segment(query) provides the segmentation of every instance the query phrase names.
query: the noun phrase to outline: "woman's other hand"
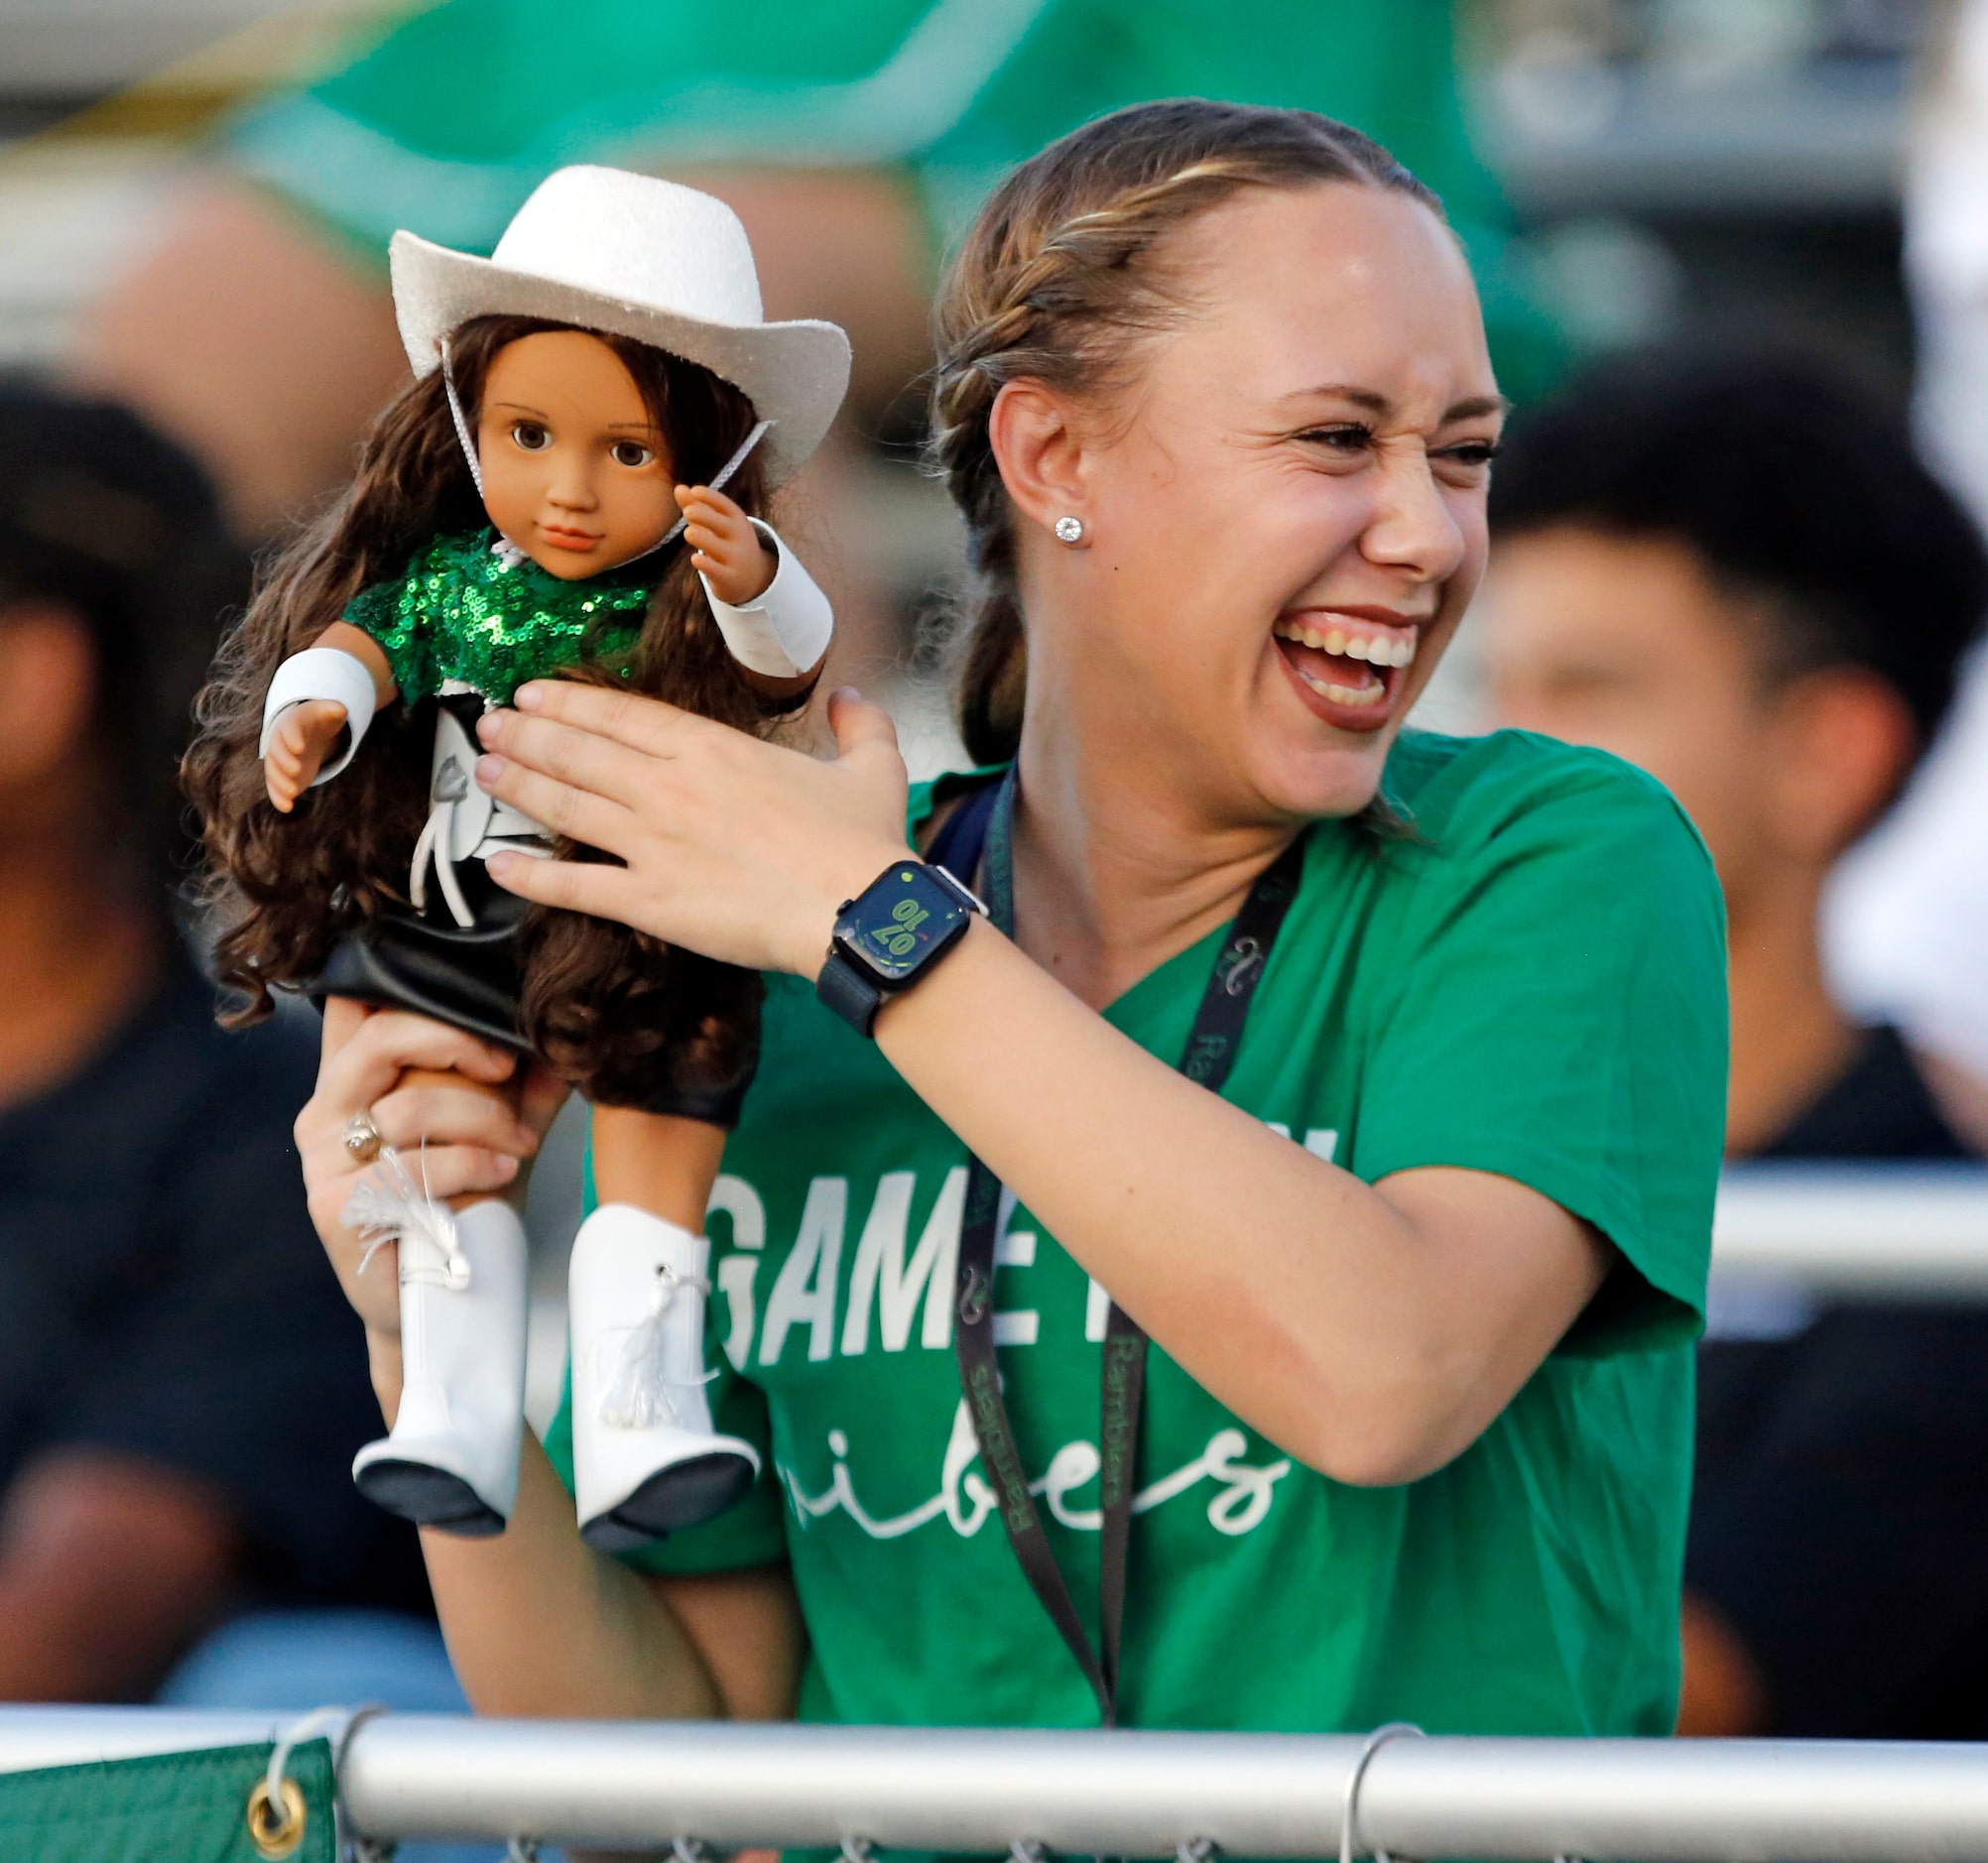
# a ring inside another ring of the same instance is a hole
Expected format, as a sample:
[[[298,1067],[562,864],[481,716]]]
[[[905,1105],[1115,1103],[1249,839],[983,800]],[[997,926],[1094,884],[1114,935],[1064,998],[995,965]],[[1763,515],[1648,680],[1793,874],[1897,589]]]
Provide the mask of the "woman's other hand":
[[[320,1068],[315,1089],[295,1124],[311,1214],[346,1296],[365,1325],[377,1384],[390,1411],[398,1398],[400,1320],[397,1264],[391,1243],[360,1273],[367,1245],[344,1221],[344,1211],[361,1177],[373,1167],[348,1150],[345,1136],[355,1115],[368,1112],[383,1142],[397,1148],[434,1195],[459,1205],[494,1193],[521,1197],[531,1162],[565,1095],[564,1086],[539,1068],[521,1069],[516,1056],[450,1027],[407,1012],[380,1010],[335,997],[325,1007]]]
[[[888,713],[843,688],[828,703],[837,756],[821,761],[651,699],[572,682],[551,681],[521,687],[515,711],[486,712],[478,727],[487,754],[477,767],[480,786],[559,833],[614,856],[624,865],[546,861],[505,854],[488,863],[492,877],[521,897],[613,920],[721,961],[814,978],[824,960],[838,908],[905,853],[906,772]]]
[[[311,700],[288,707],[277,720],[264,766],[268,797],[278,811],[290,813],[300,796],[311,786],[347,723],[347,707],[333,700]]]
[[[740,506],[721,492],[707,487],[676,487],[677,503],[686,522],[684,537],[693,553],[692,561],[718,599],[732,606],[742,606],[757,600],[772,583],[776,570],[774,558]]]

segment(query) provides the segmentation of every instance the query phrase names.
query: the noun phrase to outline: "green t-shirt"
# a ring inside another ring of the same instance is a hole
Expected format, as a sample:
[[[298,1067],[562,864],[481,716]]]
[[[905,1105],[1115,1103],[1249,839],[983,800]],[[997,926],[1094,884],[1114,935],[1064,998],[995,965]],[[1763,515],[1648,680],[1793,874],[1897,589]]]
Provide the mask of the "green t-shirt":
[[[1133,1727],[1346,1731],[1405,1717],[1431,1731],[1656,1735],[1674,1719],[1680,1557],[1689,1480],[1693,1364],[1721,1141],[1725,1032],[1721,905],[1707,857],[1677,806],[1655,783],[1608,756],[1514,732],[1466,741],[1409,732],[1391,755],[1387,789],[1413,833],[1385,841],[1338,819],[1309,829],[1302,887],[1260,985],[1225,1096],[1369,1182],[1415,1167],[1461,1166],[1523,1180],[1599,1228],[1622,1257],[1598,1300],[1480,1439],[1443,1469],[1405,1487],[1353,1489],[1301,1466],[1191,1382],[1157,1344],[1151,1356],[1126,1618],[1122,1718]],[[712,1198],[714,1406],[721,1425],[763,1445],[767,1477],[735,1512],[634,1556],[644,1570],[684,1573],[790,1561],[810,1637],[800,1707],[804,1718],[860,1723],[1087,1725],[1097,1718],[1089,1687],[1026,1583],[1003,1533],[958,1397],[948,1302],[966,1174],[964,1148],[886,1063],[793,978],[771,983],[762,1068]],[[1007,1219],[995,1289],[1007,1397],[1057,1558],[1096,1636],[1100,1342],[1106,1299],[1024,1207]],[[1214,932],[1138,982],[1104,1013],[1111,1025],[1170,1063],[1177,1059],[1222,933]],[[563,1466],[571,1450],[563,1413],[548,1445]]]

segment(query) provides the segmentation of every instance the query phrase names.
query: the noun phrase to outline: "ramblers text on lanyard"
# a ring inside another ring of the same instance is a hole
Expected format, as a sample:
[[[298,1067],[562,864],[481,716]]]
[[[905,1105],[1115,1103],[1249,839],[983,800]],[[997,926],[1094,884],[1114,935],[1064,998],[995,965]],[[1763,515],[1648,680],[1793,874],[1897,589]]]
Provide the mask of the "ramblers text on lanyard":
[[[990,1170],[975,1157],[970,1164],[955,1289],[955,1350],[964,1398],[1005,1530],[1026,1577],[1090,1682],[1105,1727],[1116,1725],[1123,1619],[1148,1340],[1143,1328],[1112,1302],[1104,1335],[1100,1443],[1101,1569],[1100,1584],[1101,1649],[1093,1650],[1072,1595],[1053,1555],[1017,1445],[1000,1386],[991,1296],[1001,1186]],[[1228,932],[1193,1021],[1179,1070],[1218,1093],[1230,1070],[1254,993],[1297,888],[1303,857],[1302,836],[1259,876]],[[991,919],[1004,933],[1013,935],[1012,830],[1016,778],[1012,767],[1000,785],[985,822],[983,884]],[[964,833],[948,852],[970,884],[974,862]]]

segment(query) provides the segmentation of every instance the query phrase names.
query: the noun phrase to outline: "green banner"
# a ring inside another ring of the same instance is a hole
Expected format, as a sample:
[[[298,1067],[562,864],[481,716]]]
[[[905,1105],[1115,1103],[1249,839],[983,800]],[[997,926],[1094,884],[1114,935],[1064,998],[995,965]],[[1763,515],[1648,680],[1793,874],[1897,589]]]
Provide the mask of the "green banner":
[[[271,1745],[243,1746],[0,1774],[0,1857],[46,1863],[334,1863],[333,1775],[329,1742],[321,1739],[301,1744],[288,1756],[285,1778],[294,1789],[277,1807],[259,1806],[259,1831],[251,1830],[251,1797],[269,1769]]]

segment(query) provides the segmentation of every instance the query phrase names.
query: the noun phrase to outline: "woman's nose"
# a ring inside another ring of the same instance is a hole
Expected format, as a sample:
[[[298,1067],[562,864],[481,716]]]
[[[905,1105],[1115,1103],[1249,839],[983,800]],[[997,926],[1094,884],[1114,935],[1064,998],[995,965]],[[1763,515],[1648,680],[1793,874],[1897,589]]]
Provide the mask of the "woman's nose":
[[[1452,574],[1461,563],[1466,548],[1465,535],[1434,477],[1427,453],[1421,447],[1405,447],[1385,459],[1373,517],[1361,544],[1369,560],[1412,571],[1421,581],[1440,581]]]

